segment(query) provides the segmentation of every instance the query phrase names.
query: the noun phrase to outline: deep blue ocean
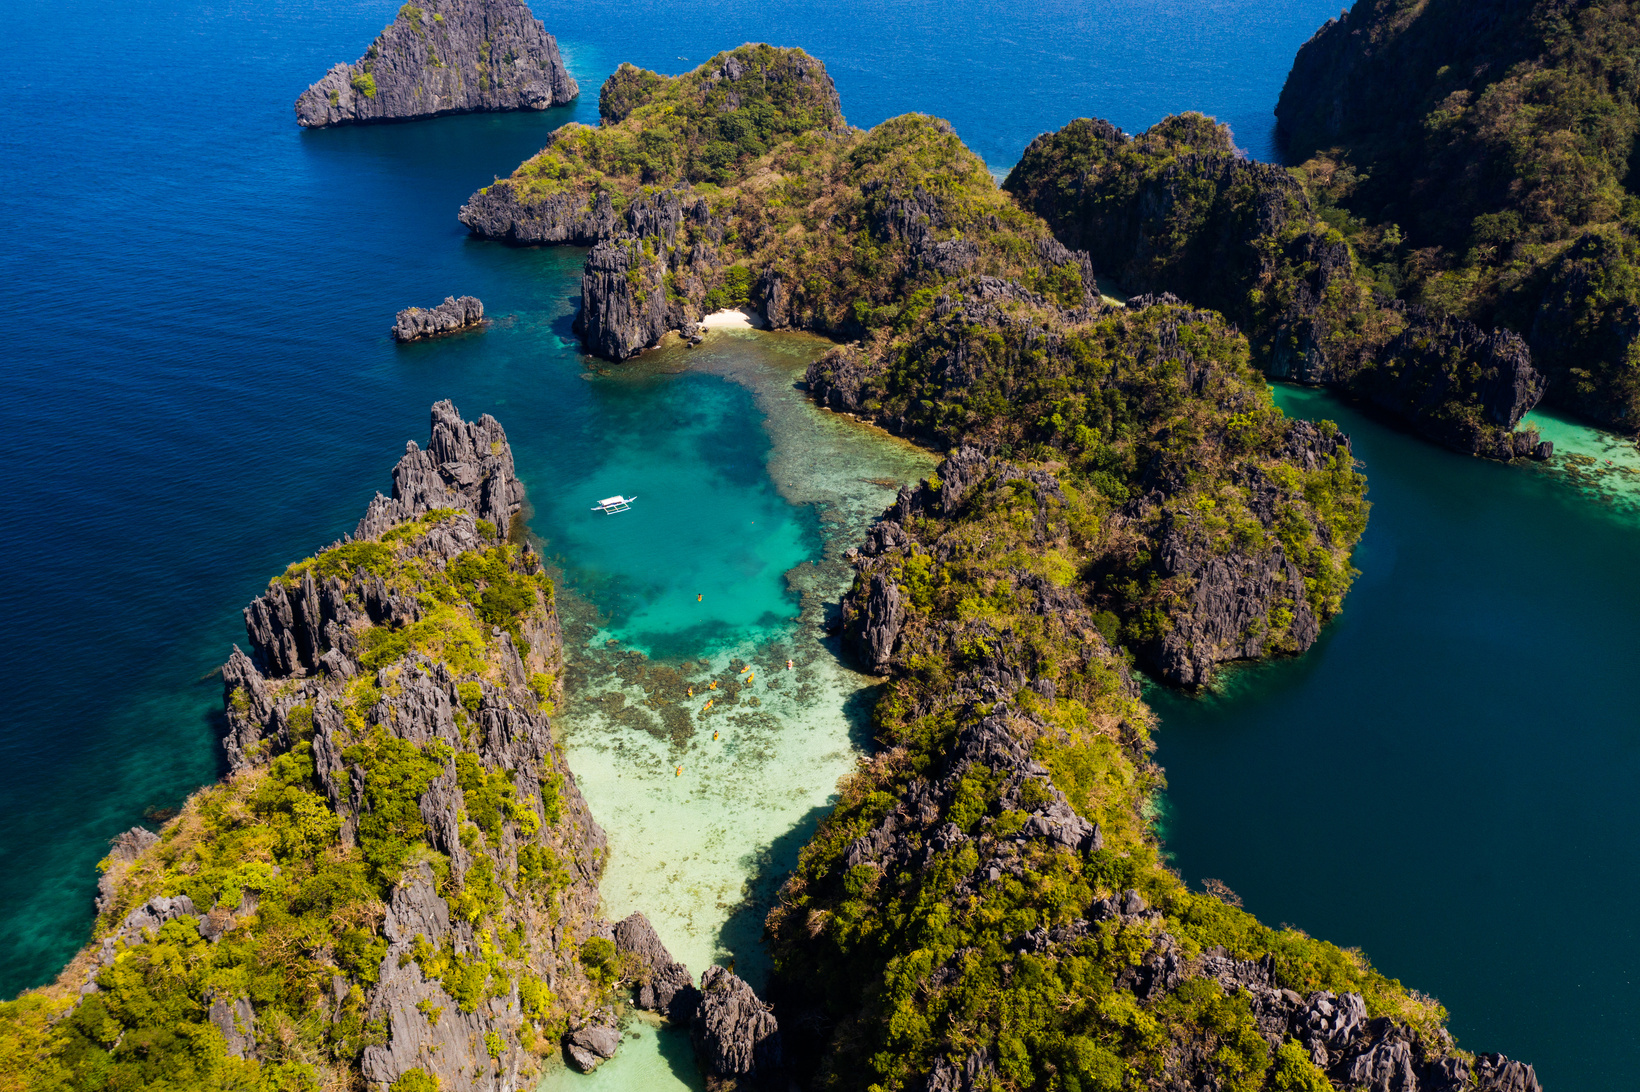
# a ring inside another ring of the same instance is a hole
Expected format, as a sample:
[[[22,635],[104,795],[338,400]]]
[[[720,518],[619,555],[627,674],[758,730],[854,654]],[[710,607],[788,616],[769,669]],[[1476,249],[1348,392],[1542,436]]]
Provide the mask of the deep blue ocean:
[[[722,647],[796,611],[784,571],[821,551],[819,516],[778,489],[755,391],[717,375],[685,370],[610,382],[570,338],[581,252],[509,249],[468,239],[454,216],[464,197],[533,153],[564,120],[595,121],[597,87],[621,60],[675,73],[748,39],[802,46],[826,62],[856,126],[915,109],[944,116],[995,170],[1007,169],[1035,134],[1093,114],[1135,131],[1174,111],[1197,108],[1227,121],[1249,155],[1273,158],[1271,111],[1295,49],[1332,13],[1338,0],[1034,3],[601,2],[537,7],[584,91],[577,104],[541,115],[469,117],[307,134],[294,125],[293,98],[335,62],[355,59],[398,8],[392,0],[24,0],[6,23],[16,37],[0,78],[0,284],[11,315],[0,360],[4,433],[0,674],[6,697],[0,731],[0,997],[49,980],[89,934],[96,862],[115,833],[177,804],[219,773],[216,667],[243,632],[239,610],[282,567],[349,530],[408,439],[425,440],[429,403],[450,396],[468,417],[494,412],[508,429],[541,534],[579,594],[633,642],[685,655]],[[1367,949],[1382,970],[1447,1001],[1462,1045],[1530,1059],[1551,1089],[1631,1087],[1640,1068],[1636,999],[1640,734],[1637,708],[1640,520],[1550,472],[1457,460],[1316,395],[1296,394],[1288,409],[1338,417],[1356,437],[1377,504],[1345,614],[1306,658],[1240,673],[1209,700],[1154,693],[1171,784],[1164,832],[1186,878],[1219,877],[1264,918]],[[665,496],[703,499],[679,510],[674,555],[618,548],[587,523],[581,498],[619,490],[644,470]],[[454,294],[477,294],[498,322],[483,333],[400,350],[385,335],[394,311]],[[710,576],[725,590],[686,625],[666,613],[667,595]]]

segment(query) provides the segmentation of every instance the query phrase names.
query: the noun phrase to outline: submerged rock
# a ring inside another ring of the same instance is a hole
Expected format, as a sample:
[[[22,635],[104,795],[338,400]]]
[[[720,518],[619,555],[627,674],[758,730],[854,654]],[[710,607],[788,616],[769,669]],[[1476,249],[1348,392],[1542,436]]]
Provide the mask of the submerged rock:
[[[407,342],[482,325],[484,315],[483,302],[472,296],[446,297],[444,302],[432,308],[411,307],[397,313],[391,332],[396,341]]]
[[[580,91],[563,64],[555,40],[521,0],[423,0],[421,5],[407,3],[356,64],[338,64],[299,97],[295,105],[298,123],[304,127],[400,120],[461,112],[539,110],[570,102]]]

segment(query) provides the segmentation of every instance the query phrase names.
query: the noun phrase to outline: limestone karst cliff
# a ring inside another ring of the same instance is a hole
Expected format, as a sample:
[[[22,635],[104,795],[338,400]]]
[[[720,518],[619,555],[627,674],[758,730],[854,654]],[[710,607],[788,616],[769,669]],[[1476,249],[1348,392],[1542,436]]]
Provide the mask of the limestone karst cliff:
[[[557,747],[550,723],[562,660],[553,586],[532,551],[507,539],[523,499],[504,431],[492,417],[466,423],[449,401],[434,405],[429,445],[410,443],[394,471],[392,496],[377,495],[351,536],[286,569],[244,611],[248,643],[223,665],[228,777],[196,794],[158,835],[134,830],[117,840],[99,893],[96,941],[34,1005],[52,1013],[36,1062],[72,1073],[88,1065],[119,1087],[149,1072],[170,1072],[180,1087],[303,1087],[323,1071],[375,1089],[436,1079],[444,1087],[522,1088],[558,1048],[561,1034],[597,1019],[605,988],[580,952],[610,930],[596,915],[605,841]]]
[[[1347,240],[1333,227],[1301,180],[1281,166],[1247,160],[1232,145],[1228,129],[1197,113],[1166,118],[1135,138],[1098,119],[1079,119],[1033,141],[1003,184],[1024,206],[1046,219],[1064,245],[1086,249],[1097,272],[1135,292],[1172,295],[1221,312],[1247,332],[1257,363],[1272,376],[1331,387],[1376,406],[1422,435],[1460,451],[1497,458],[1546,457],[1550,451],[1521,420],[1543,395],[1545,383],[1524,341],[1506,329],[1488,330],[1432,309],[1383,296]]]
[[[1640,7],[1631,0],[1437,0],[1409,5],[1387,0],[1359,0],[1326,24],[1298,51],[1275,110],[1285,153],[1382,292],[1486,327],[1503,326],[1521,338],[1546,380],[1546,400],[1628,434],[1640,429],[1640,175],[1640,89],[1632,63],[1640,41]]]
[[[407,3],[356,63],[338,64],[298,97],[294,108],[302,127],[403,120],[444,114],[488,111],[539,110],[568,103],[580,93],[577,83],[566,70],[555,40],[522,0],[424,0],[421,4]]]

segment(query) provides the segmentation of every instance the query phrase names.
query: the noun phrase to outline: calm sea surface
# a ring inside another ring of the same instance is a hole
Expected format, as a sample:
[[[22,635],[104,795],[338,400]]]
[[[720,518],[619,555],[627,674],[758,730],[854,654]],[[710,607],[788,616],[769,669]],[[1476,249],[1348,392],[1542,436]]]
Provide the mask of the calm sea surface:
[[[429,403],[450,396],[468,417],[491,411],[508,428],[539,534],[565,571],[578,686],[564,720],[573,760],[616,848],[604,894],[613,912],[643,905],[692,964],[726,956],[757,973],[756,919],[774,881],[860,746],[861,683],[815,634],[841,578],[835,555],[899,481],[927,472],[927,456],[809,410],[790,388],[814,342],[719,335],[703,350],[616,369],[582,358],[570,334],[581,253],[515,250],[467,239],[454,214],[470,191],[511,170],[565,120],[595,120],[597,86],[621,60],[675,73],[748,39],[803,46],[826,62],[857,126],[915,109],[945,116],[995,170],[1006,169],[1035,134],[1092,113],[1135,131],[1176,110],[1199,108],[1229,122],[1250,155],[1272,157],[1270,111],[1295,49],[1338,5],[1331,2],[747,3],[609,2],[538,8],[585,92],[577,104],[543,115],[462,118],[305,134],[293,124],[293,97],[335,61],[354,59],[397,9],[390,0],[24,1],[8,20],[12,60],[0,69],[0,282],[12,317],[0,363],[5,431],[0,750],[0,996],[48,980],[88,935],[95,864],[111,836],[218,776],[216,667],[243,632],[238,612],[273,573],[349,529],[409,438],[425,440]],[[1346,614],[1307,658],[1242,672],[1206,701],[1155,693],[1170,783],[1167,842],[1188,879],[1222,878],[1260,915],[1370,950],[1382,969],[1449,1002],[1463,1044],[1530,1058],[1552,1088],[1620,1087],[1640,1068],[1635,1032],[1636,758],[1636,519],[1621,486],[1591,476],[1612,453],[1573,423],[1553,423],[1593,463],[1546,472],[1462,461],[1357,417],[1323,396],[1291,393],[1289,410],[1337,416],[1355,436],[1377,504]],[[764,704],[722,725],[718,750],[621,715],[628,651],[708,670],[798,660],[790,679],[758,666]],[[454,293],[478,294],[497,323],[483,333],[397,350],[384,334],[394,310]],[[612,1088],[680,1082],[678,1043],[637,1027],[628,1062],[599,1078]],[[586,499],[620,491],[641,497],[625,523],[592,521]]]

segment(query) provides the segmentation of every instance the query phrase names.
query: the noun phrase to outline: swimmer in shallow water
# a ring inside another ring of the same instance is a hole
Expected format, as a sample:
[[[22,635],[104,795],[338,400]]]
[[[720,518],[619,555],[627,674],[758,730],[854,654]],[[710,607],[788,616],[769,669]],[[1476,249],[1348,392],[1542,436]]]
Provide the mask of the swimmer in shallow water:
[[[684,768],[680,765],[676,767],[676,772],[675,776],[681,777]]]
[[[717,741],[719,738],[719,732],[714,730],[713,741]]]
[[[794,662],[792,659],[788,659],[787,663],[788,671],[793,670]]]
[[[713,690],[717,689],[717,682],[718,681],[714,680],[710,682],[708,689]]]

